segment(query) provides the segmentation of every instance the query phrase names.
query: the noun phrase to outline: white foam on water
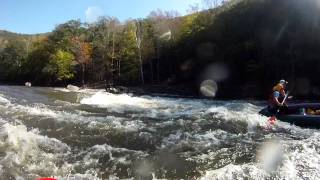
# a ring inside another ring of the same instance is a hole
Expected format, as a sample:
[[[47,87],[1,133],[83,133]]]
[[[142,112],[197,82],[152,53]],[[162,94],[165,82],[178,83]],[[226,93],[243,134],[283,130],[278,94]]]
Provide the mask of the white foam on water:
[[[153,97],[147,96],[135,97],[128,94],[114,94],[103,92],[99,92],[90,97],[84,98],[79,103],[84,104],[105,108],[110,112],[114,112],[121,113],[129,112],[144,113],[142,114],[144,117],[159,118],[163,118],[185,116],[194,116],[207,109],[208,105],[199,100],[178,99],[168,98]]]
[[[133,110],[140,111],[141,109],[150,108],[157,108],[157,105],[152,101],[144,98],[134,97],[130,96],[126,94],[116,95],[109,93],[101,92],[97,93],[91,97],[82,99],[80,102],[82,104],[92,105],[96,105],[100,107],[104,107],[111,108],[111,110],[117,112],[122,113],[129,110]]]
[[[66,161],[67,157],[71,155],[71,150],[68,145],[54,138],[50,138],[40,135],[37,129],[29,130],[23,125],[14,126],[7,123],[0,128],[0,150],[1,154],[0,165],[0,177],[4,178],[6,175],[13,176],[17,179],[35,179],[44,175],[49,176],[64,180],[71,179],[96,179],[96,180],[100,179],[98,171],[96,171],[95,167],[88,167],[84,173],[74,173],[74,169],[81,164],[96,163],[96,160],[100,158],[100,155],[107,153],[117,153],[115,154],[122,153],[122,156],[114,155],[113,162],[125,164],[129,163],[131,159],[128,154],[132,154],[135,156],[144,156],[144,153],[139,151],[133,151],[122,148],[116,148],[106,145],[99,145],[89,148],[88,152],[81,151],[80,154],[87,153],[84,157],[82,161],[73,163],[72,164]]]
[[[137,132],[142,129],[146,128],[147,126],[146,124],[139,120],[132,120],[128,121],[128,119],[120,117],[111,116],[101,117],[98,118],[93,116],[91,117],[78,117],[78,121],[84,122],[88,122],[89,123],[87,127],[89,128],[96,129],[96,128],[101,129],[105,129],[103,130],[110,129],[114,129],[118,131],[129,132]],[[76,120],[71,120],[74,122],[76,122]]]
[[[284,157],[283,156],[283,150],[281,146],[278,142],[274,141],[271,141],[263,143],[259,150],[258,149],[257,160],[260,164],[261,163],[263,169],[267,172],[271,172],[276,170],[282,161]]]
[[[0,103],[7,104],[11,102],[7,99],[1,96],[0,97]]]
[[[21,108],[21,105],[19,110],[20,110],[24,109],[26,112],[32,115],[38,115],[50,117],[56,117],[59,115],[56,112],[44,106],[43,106],[36,105],[32,107],[28,106],[22,106]]]
[[[104,91],[105,93],[105,90],[103,89],[90,89],[86,88],[77,90],[73,90],[66,88],[51,88],[55,91],[66,92],[75,92],[84,93],[93,94],[95,93]]]
[[[320,179],[320,144],[319,146],[320,138],[320,132],[314,132],[310,137],[302,140],[297,140],[283,141],[279,142],[282,144],[285,151],[285,158],[283,162],[283,166],[279,170],[279,177],[283,178],[284,177],[292,177],[292,179]]]
[[[8,110],[7,111],[3,112],[9,114],[10,112],[13,116],[17,115],[21,115],[24,114],[40,116],[55,117],[53,118],[57,117],[57,113],[53,110],[49,109],[51,108],[43,104],[38,104],[22,105],[14,103],[9,103],[11,104],[8,104],[4,107]]]
[[[120,166],[125,166],[130,167],[133,162],[133,160],[137,159],[144,158],[149,155],[145,152],[141,151],[130,150],[125,148],[119,148],[113,147],[107,144],[102,144],[104,145],[96,145],[90,148],[89,148],[85,151],[81,152],[82,159],[74,164],[72,165],[79,167],[87,169],[93,169],[98,166],[101,163],[110,165],[107,167],[107,171],[111,172],[111,173],[116,170]],[[134,172],[128,172],[129,177]],[[116,174],[110,176],[116,178]],[[100,160],[102,159],[103,161]],[[99,173],[98,171],[97,174]]]
[[[196,149],[200,151],[205,149],[209,149],[216,146],[219,146],[220,142],[221,142],[230,137],[227,137],[227,132],[217,129],[219,130],[210,131],[212,130],[199,134],[193,134],[189,132],[183,132],[179,130],[178,131],[177,133],[173,134],[171,134],[167,137],[162,140],[161,147],[163,149],[168,149],[171,151],[182,149],[185,147],[191,147]]]
[[[146,126],[142,121],[138,120],[134,120],[128,121],[128,119],[119,117],[111,116],[107,116],[103,117],[103,116],[98,117],[93,114],[86,112],[77,110],[74,112],[63,111],[59,110],[55,110],[44,104],[39,103],[35,104],[26,105],[14,104],[10,104],[5,106],[6,112],[4,113],[12,113],[13,117],[18,117],[24,114],[31,117],[38,116],[48,117],[52,118],[56,121],[61,121],[77,123],[90,123],[89,127],[94,128],[98,126],[107,126],[111,128],[114,128],[129,132],[134,132],[146,127]],[[18,121],[16,118],[16,122]]]
[[[208,114],[212,114],[213,117],[228,121],[239,121],[246,122],[248,126],[247,127],[249,132],[252,132],[258,126],[265,126],[267,123],[267,118],[258,114],[258,112],[261,108],[261,107],[253,105],[249,103],[226,103],[226,104],[218,106],[214,106],[208,109],[205,113]]]
[[[136,132],[146,127],[146,123],[145,125],[142,121],[136,120],[134,121],[124,121],[121,126],[117,126],[119,127],[117,128],[124,129],[128,132]]]
[[[110,160],[111,161],[112,161],[116,164],[120,163],[121,164],[130,164],[132,161],[132,159],[130,159],[130,156],[141,157],[146,157],[148,154],[142,151],[128,150],[130,149],[123,148],[119,148],[113,147],[107,144],[102,144],[104,145],[96,145],[90,148],[88,152],[87,150],[87,154],[84,158],[84,161],[87,162],[90,160],[90,161],[94,160],[93,161],[97,162],[96,158],[100,159],[99,158],[106,154],[109,156]]]
[[[257,161],[239,165],[229,164],[219,169],[205,171],[204,175],[199,179],[223,179],[227,180],[236,179],[297,179],[320,179],[320,145],[319,147],[320,136],[320,132],[313,132],[310,137],[302,140],[291,140],[278,138],[278,141],[269,141],[262,144],[257,153]],[[215,156],[214,151],[211,155]]]
[[[172,152],[180,152],[179,155],[184,155],[188,161],[196,163],[205,164],[210,164],[213,162],[219,163],[217,161],[217,156],[223,154],[232,158],[232,154],[228,154],[234,151],[229,149],[234,147],[234,145],[230,146],[230,144],[236,143],[240,144],[243,142],[247,144],[251,144],[253,140],[245,135],[241,134],[235,134],[231,133],[218,129],[215,130],[211,130],[199,133],[191,133],[178,131],[176,134],[171,134],[166,138],[164,138],[161,145],[161,149],[168,150]],[[186,149],[194,149],[190,151],[186,151]],[[199,153],[193,153],[197,151]],[[223,160],[220,162],[223,163]]]
[[[239,165],[230,164],[220,169],[218,169],[204,172],[206,174],[199,179],[203,180],[207,180],[211,179],[220,180],[231,180],[238,179],[236,180],[255,179],[259,180],[261,179],[265,179],[268,177],[266,173],[262,170],[258,168],[253,164],[249,164]]]
[[[66,88],[53,88],[54,91],[66,92],[70,92],[72,91]]]
[[[89,171],[84,174],[77,173],[73,174],[69,173],[68,175],[64,176],[57,176],[53,177],[59,180],[102,180],[96,172]]]
[[[90,89],[86,88],[77,90],[71,90],[67,88],[50,88],[54,91],[59,92],[71,93],[70,92],[78,93],[86,95],[90,95],[91,96],[99,92],[106,92],[105,89]]]
[[[58,167],[55,163],[58,159],[58,157],[66,155],[70,152],[70,148],[65,144],[56,139],[43,136],[39,135],[37,130],[28,131],[26,127],[22,125],[14,126],[7,123],[1,127],[0,136],[0,149],[2,153],[0,163],[3,169],[4,169],[17,177],[19,176],[24,177],[28,177],[33,174],[43,173],[48,174],[65,174],[70,169],[67,164],[62,168]]]

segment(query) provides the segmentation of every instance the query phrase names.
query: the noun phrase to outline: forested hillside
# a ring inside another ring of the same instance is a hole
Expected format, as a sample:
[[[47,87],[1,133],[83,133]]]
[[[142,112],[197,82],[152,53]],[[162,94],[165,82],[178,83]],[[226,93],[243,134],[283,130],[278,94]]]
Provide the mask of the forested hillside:
[[[316,0],[231,0],[213,9],[194,13],[186,16],[180,17],[173,13],[158,11],[152,12],[148,18],[129,20],[121,24],[116,18],[104,17],[94,24],[86,24],[73,20],[57,26],[53,32],[39,36],[21,36],[6,32],[0,31],[0,81],[20,83],[26,81],[30,81],[38,85],[64,85],[68,83],[77,83],[81,84],[105,81],[115,85],[122,85],[139,86],[145,84],[160,84],[168,86],[182,85],[191,90],[196,94],[204,81],[208,80],[218,88],[217,96],[233,98],[254,97],[265,97],[273,84],[281,78],[288,79],[290,87],[297,96],[320,96],[320,83],[318,75],[320,71],[320,3]]]
[[[19,34],[3,30],[0,30],[0,49],[2,49],[6,47],[9,42],[25,42],[25,44],[32,43],[32,41],[33,41],[44,36],[47,36],[47,34],[37,34],[33,35],[23,34]]]

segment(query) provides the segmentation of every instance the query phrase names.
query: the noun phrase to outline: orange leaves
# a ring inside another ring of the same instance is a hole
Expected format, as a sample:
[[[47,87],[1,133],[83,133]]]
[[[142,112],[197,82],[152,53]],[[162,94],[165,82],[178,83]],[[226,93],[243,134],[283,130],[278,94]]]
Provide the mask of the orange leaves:
[[[86,64],[90,63],[92,54],[93,53],[93,49],[91,44],[87,42],[83,41],[78,37],[73,37],[71,40],[73,47],[72,45],[72,50],[75,55],[76,59],[77,62],[81,64]]]
[[[87,63],[86,64],[90,61],[88,60],[91,60],[91,56],[93,51],[92,45],[91,44],[86,42],[82,42],[81,45],[81,51],[83,56],[86,61],[83,63]]]

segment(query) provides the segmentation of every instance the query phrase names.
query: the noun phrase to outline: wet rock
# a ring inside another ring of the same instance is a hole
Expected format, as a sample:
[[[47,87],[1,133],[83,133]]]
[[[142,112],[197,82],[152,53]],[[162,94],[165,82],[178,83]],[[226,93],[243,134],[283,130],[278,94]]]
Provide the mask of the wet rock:
[[[76,86],[72,85],[67,85],[67,89],[73,91],[78,91],[80,88]]]
[[[30,87],[32,86],[31,82],[25,82],[25,86]]]
[[[178,119],[176,123],[178,124],[176,125],[183,126],[185,125],[185,123],[183,119],[179,119],[179,121]]]

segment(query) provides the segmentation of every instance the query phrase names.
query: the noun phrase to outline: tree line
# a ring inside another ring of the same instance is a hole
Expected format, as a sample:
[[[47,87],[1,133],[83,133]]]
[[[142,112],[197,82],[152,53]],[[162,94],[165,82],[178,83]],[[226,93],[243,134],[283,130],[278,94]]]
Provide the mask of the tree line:
[[[97,22],[90,24],[82,23],[76,19],[57,26],[52,32],[27,41],[17,40],[10,40],[0,46],[0,80],[18,82],[31,81],[35,84],[42,85],[61,85],[75,82],[82,85],[89,83],[100,82],[104,81],[111,84],[133,86],[149,84],[164,84],[170,86],[182,85],[186,88],[198,92],[201,82],[210,79],[217,83],[219,97],[265,97],[275,82],[282,78],[289,80],[290,87],[299,96],[320,95],[318,76],[320,69],[320,18],[320,12],[316,0],[280,0],[231,0],[229,1],[211,1],[212,9],[199,11],[193,6],[193,14],[181,16],[174,12],[154,11],[147,17],[143,19],[133,19],[122,23],[114,17],[101,17]]]
[[[87,82],[94,82],[106,80],[111,83],[133,85],[159,82],[164,79],[160,68],[162,52],[171,42],[171,28],[178,19],[176,12],[164,12],[159,10],[152,12],[148,18],[144,19],[129,20],[125,23],[121,23],[116,18],[108,17],[101,17],[96,23],[90,24],[82,23],[78,20],[72,20],[57,26],[51,33],[33,39],[29,37],[22,40],[17,38],[2,42],[0,68],[1,80],[16,81],[32,81],[36,84],[64,84],[68,82],[79,82],[83,85]]]

